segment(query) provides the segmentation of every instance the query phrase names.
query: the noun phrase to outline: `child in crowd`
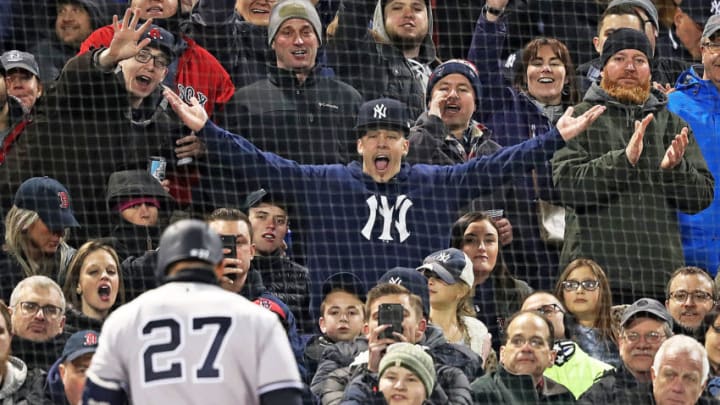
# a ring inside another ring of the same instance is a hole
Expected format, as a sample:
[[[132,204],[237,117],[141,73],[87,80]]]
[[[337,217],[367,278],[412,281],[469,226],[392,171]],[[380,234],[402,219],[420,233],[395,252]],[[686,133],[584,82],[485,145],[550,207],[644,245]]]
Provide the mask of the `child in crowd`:
[[[327,347],[337,342],[344,341],[351,341],[361,335],[365,317],[365,309],[364,305],[367,291],[363,282],[354,274],[346,272],[341,272],[333,275],[324,281],[322,290],[323,298],[320,308],[319,326],[321,333],[311,336],[306,345],[304,355],[309,381],[315,373],[323,351]]]
[[[592,357],[607,363],[617,368],[621,365],[616,339],[616,334],[612,326],[612,298],[608,279],[601,267],[591,259],[576,259],[567,266],[561,274],[556,286],[554,293],[563,305],[574,318],[569,327],[570,338]]]

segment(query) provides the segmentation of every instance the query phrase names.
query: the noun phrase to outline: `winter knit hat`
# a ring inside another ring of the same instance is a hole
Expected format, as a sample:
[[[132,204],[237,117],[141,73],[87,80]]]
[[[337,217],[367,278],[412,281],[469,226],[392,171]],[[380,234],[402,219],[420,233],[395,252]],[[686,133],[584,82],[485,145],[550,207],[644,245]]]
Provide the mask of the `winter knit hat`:
[[[268,30],[268,45],[272,44],[276,34],[282,24],[287,20],[294,18],[304,19],[311,24],[315,32],[319,45],[322,45],[322,31],[320,18],[314,6],[308,0],[281,0],[272,9],[269,21]]]
[[[660,29],[659,24],[659,17],[657,9],[653,2],[649,0],[613,0],[608,4],[607,9],[616,6],[628,4],[634,7],[638,7],[644,10],[654,27],[658,30]]]
[[[395,366],[406,368],[419,378],[425,387],[426,395],[429,398],[435,384],[436,376],[433,360],[431,357],[421,346],[406,342],[393,343],[387,348],[386,353],[380,361],[378,375],[381,379],[386,370],[390,367]]]
[[[635,49],[645,54],[649,61],[652,59],[652,52],[650,43],[645,34],[638,30],[627,28],[622,28],[615,31],[608,36],[603,46],[601,58],[601,65],[604,67],[609,59],[617,52],[627,49]]]
[[[433,89],[437,83],[439,81],[446,76],[456,73],[464,76],[468,79],[472,86],[475,94],[475,106],[476,110],[479,108],[482,90],[481,83],[476,66],[472,63],[466,60],[460,59],[452,59],[443,63],[436,68],[429,77],[426,92],[426,104],[430,104]]]

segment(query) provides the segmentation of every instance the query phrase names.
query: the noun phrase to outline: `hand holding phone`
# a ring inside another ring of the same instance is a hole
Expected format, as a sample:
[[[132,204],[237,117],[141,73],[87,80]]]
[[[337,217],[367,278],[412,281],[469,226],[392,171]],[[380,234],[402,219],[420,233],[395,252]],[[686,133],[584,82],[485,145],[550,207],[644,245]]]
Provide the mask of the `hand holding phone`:
[[[393,333],[394,332],[401,334],[403,333],[403,328],[402,323],[404,316],[404,307],[400,304],[380,304],[378,311],[378,325],[391,325],[391,326],[382,331],[378,336],[379,339],[387,338],[397,340]]]

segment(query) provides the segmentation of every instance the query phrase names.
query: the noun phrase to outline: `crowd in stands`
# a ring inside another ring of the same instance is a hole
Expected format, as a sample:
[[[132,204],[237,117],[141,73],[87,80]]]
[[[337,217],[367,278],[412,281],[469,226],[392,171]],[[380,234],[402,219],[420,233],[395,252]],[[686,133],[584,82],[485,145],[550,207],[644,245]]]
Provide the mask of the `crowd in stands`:
[[[193,218],[221,237],[223,258],[208,281],[275,314],[283,343],[285,333],[303,388],[297,392],[305,404],[615,404],[720,404],[720,251],[720,192],[713,181],[720,173],[720,7],[715,0],[447,0],[58,0],[48,3],[0,1],[0,218],[0,403],[63,404],[93,403],[84,385],[86,369],[97,389],[103,370],[91,360],[115,311],[113,337],[131,335],[118,323],[142,302],[158,302],[158,291],[181,291],[167,285],[188,275],[169,273],[161,241],[178,221]],[[99,347],[104,362],[113,349]]]

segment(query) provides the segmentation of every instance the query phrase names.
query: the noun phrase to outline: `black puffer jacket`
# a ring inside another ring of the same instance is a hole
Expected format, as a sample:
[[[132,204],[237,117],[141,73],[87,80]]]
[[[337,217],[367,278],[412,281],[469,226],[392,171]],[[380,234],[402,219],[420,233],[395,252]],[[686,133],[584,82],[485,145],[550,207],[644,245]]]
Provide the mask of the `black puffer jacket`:
[[[308,269],[291,260],[285,256],[281,256],[278,251],[269,256],[254,256],[251,267],[261,274],[263,282],[269,291],[287,304],[295,316],[301,333],[309,334],[314,332],[314,322],[310,312],[310,293]]]

